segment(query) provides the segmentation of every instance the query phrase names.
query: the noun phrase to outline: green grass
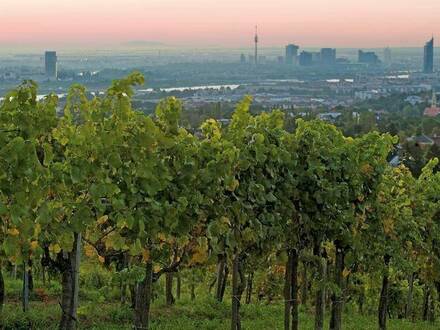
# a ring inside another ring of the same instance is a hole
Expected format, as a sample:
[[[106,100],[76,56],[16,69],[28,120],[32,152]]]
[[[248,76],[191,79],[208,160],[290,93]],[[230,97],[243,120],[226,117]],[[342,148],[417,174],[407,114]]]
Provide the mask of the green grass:
[[[211,299],[206,298],[195,302],[183,299],[174,306],[167,307],[160,303],[154,303],[152,311],[151,330],[188,330],[192,329],[209,330],[220,330],[229,328],[229,303],[218,303]],[[117,329],[131,329],[132,311],[128,306],[122,306],[117,303],[98,303],[91,301],[83,301],[79,310],[80,324],[80,329],[94,329],[98,330]],[[60,312],[60,308],[56,302],[51,302],[46,305],[42,303],[33,302],[27,315],[22,312],[19,304],[13,302],[6,305],[2,318],[3,329],[28,329],[29,324],[34,329],[56,329]],[[242,319],[243,329],[261,330],[272,329],[282,329],[283,323],[283,308],[281,304],[252,304],[242,306]],[[343,328],[349,330],[362,330],[377,329],[376,321],[373,316],[366,317],[345,313],[343,319]],[[440,328],[440,323],[433,324],[421,322],[413,323],[401,320],[389,320],[389,330],[434,330]],[[313,329],[313,315],[302,312],[300,316],[300,329]],[[328,328],[328,318],[326,325]]]
[[[165,306],[161,295],[153,304],[151,314],[151,330],[218,330],[229,329],[230,305],[229,297],[224,303],[219,303],[212,298],[201,294],[207,291],[200,287],[198,292],[201,296],[194,302],[190,301],[187,292],[183,291],[181,300],[171,307]],[[0,317],[0,329],[16,330],[25,329],[42,329],[46,330],[57,329],[60,314],[59,299],[60,287],[58,281],[54,281],[44,289],[49,298],[46,303],[39,301],[39,297],[35,294],[31,296],[31,302],[30,311],[26,314],[21,311],[20,298],[21,280],[12,281],[10,279],[6,281],[7,301],[3,313]],[[113,329],[118,330],[131,329],[133,314],[128,304],[123,306],[117,302],[117,289],[110,287],[105,287],[98,289],[87,288],[83,287],[80,292],[80,306],[78,312],[80,323],[79,329],[87,329],[104,330]],[[281,303],[265,304],[267,303],[255,303],[250,305],[242,305],[241,313],[243,329],[260,330],[274,330],[283,328],[283,307]],[[361,316],[356,313],[349,313],[352,307],[347,305],[343,318],[343,330],[377,330],[377,325],[374,313],[369,316]],[[388,324],[390,330],[440,330],[440,321],[434,324],[423,322],[412,323],[407,321],[391,319]],[[306,310],[301,307],[300,320],[300,330],[306,330],[313,329],[313,310]],[[328,317],[324,328],[328,329]],[[36,287],[41,287],[41,283],[37,282]]]

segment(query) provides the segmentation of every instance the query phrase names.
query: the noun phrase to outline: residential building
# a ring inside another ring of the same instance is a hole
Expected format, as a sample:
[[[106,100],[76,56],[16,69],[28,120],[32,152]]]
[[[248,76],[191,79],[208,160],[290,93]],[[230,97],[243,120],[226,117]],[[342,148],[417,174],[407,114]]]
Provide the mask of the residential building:
[[[439,114],[440,116],[440,107],[438,107],[437,102],[437,98],[436,93],[433,89],[433,94],[432,98],[431,107],[426,108],[424,112],[424,116],[429,117],[437,117]]]

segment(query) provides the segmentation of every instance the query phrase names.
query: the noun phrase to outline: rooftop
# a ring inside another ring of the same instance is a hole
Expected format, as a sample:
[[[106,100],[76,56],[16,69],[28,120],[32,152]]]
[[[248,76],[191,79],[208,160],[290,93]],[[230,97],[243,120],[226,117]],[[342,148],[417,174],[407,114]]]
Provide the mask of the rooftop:
[[[424,116],[431,117],[437,117],[440,113],[440,107],[427,107],[424,112]]]

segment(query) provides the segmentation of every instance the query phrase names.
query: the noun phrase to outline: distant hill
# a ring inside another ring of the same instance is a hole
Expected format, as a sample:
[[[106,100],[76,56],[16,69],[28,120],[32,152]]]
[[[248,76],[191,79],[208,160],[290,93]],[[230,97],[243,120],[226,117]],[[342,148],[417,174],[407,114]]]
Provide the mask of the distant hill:
[[[157,41],[139,40],[132,40],[134,41],[129,41],[122,44],[123,46],[134,47],[149,47],[156,46],[154,47],[161,46],[166,46],[166,44]]]

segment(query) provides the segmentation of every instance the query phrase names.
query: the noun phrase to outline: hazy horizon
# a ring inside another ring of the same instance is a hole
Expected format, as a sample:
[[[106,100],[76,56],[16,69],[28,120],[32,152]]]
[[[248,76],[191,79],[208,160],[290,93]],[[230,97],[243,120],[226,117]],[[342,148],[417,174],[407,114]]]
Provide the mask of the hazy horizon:
[[[137,40],[158,42],[175,47],[225,47],[229,48],[246,47],[252,44],[255,23],[259,25],[259,33],[262,47],[273,47],[295,42],[303,47],[370,48],[394,47],[398,48],[421,47],[431,36],[439,34],[438,16],[440,5],[439,0],[420,0],[416,3],[412,0],[371,0],[362,4],[351,0],[333,0],[330,5],[328,0],[316,0],[312,2],[293,3],[289,0],[262,3],[248,0],[224,0],[220,2],[212,0],[190,0],[186,1],[170,0],[127,0],[120,2],[113,0],[75,0],[41,0],[26,3],[14,0],[2,0],[0,4],[0,29],[8,32],[0,34],[0,48],[22,48],[83,47],[99,49],[119,46],[124,43]]]
[[[110,54],[128,55],[133,54],[143,55],[152,54],[172,55],[193,53],[191,54],[217,53],[220,57],[221,54],[252,55],[253,51],[253,45],[249,45],[241,47],[223,46],[220,45],[216,46],[208,45],[202,46],[186,45],[188,46],[174,45],[142,46],[130,46],[123,43],[118,44],[97,45],[77,44],[53,44],[52,46],[42,45],[6,45],[0,46],[0,55],[25,56],[43,56],[45,51],[51,50],[55,51],[60,55],[79,55],[96,56]],[[386,47],[336,47],[339,55],[348,55],[357,56],[358,50],[382,52]],[[423,46],[409,46],[407,47],[389,47],[394,54],[404,54],[418,56],[423,56]],[[278,56],[284,54],[285,45],[274,45],[274,46],[259,47],[261,55]],[[327,45],[317,46],[301,46],[301,50],[312,51],[318,51]],[[435,59],[440,55],[440,47],[435,47]]]

